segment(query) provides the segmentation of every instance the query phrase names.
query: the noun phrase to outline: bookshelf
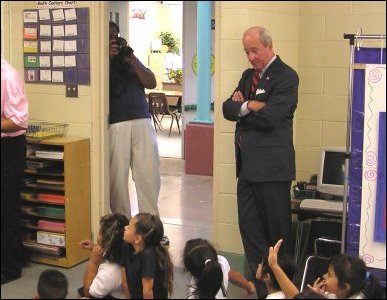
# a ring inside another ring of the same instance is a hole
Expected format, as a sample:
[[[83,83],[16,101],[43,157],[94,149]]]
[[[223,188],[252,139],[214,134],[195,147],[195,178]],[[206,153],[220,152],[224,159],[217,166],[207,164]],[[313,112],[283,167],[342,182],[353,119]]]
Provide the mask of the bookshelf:
[[[89,258],[90,252],[79,248],[79,241],[91,237],[90,188],[90,148],[89,139],[70,137],[59,137],[43,140],[27,140],[27,167],[25,171],[25,183],[21,194],[22,202],[22,223],[23,243],[31,252],[31,261],[69,268]],[[44,153],[38,154],[39,150]]]

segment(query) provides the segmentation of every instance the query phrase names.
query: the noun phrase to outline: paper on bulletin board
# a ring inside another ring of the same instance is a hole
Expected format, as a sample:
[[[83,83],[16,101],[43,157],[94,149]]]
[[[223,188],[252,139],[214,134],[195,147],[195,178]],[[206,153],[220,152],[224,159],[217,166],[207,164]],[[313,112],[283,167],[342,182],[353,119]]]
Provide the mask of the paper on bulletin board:
[[[23,44],[23,52],[26,53],[37,53],[38,51],[38,42],[36,41],[24,41]]]
[[[362,195],[360,233],[359,254],[364,260],[368,267],[386,269],[386,246],[385,242],[375,241],[374,236],[376,227],[384,224],[375,224],[375,211],[380,208],[377,199],[378,171],[378,163],[380,155],[385,155],[385,153],[378,153],[378,142],[380,129],[385,131],[385,128],[379,128],[379,112],[386,112],[386,69],[385,65],[379,65],[367,64],[365,71],[365,93],[364,116],[363,156]]]

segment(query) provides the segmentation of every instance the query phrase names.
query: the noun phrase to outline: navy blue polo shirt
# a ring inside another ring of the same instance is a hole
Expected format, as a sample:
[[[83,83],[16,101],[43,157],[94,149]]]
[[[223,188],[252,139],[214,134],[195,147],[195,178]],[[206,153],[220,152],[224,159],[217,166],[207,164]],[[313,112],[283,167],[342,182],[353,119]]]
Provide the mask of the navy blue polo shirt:
[[[109,120],[110,124],[136,119],[146,118],[150,118],[149,106],[146,100],[144,87],[137,76],[133,68],[129,64],[122,62],[118,57],[114,57],[110,64],[110,75],[109,106],[110,113]]]

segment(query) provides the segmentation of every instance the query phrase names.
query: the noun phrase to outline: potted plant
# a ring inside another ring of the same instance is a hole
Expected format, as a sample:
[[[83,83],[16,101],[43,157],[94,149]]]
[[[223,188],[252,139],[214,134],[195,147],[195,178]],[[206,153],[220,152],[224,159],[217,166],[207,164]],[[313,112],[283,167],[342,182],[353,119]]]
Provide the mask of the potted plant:
[[[182,83],[182,69],[180,68],[176,69],[167,69],[167,75],[169,80],[173,80],[175,83],[180,84]]]
[[[172,53],[180,55],[178,46],[178,40],[173,37],[172,33],[168,32],[161,32],[159,36],[161,40],[162,45],[166,45],[168,48],[169,49],[168,52],[172,52]]]

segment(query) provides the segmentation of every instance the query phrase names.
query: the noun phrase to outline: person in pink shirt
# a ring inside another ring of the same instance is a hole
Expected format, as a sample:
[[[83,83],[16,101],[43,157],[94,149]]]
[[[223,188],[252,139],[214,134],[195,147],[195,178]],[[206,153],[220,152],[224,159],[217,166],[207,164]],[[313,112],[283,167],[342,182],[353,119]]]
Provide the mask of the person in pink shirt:
[[[20,225],[21,221],[21,206],[20,193],[22,188],[26,156],[26,142],[25,133],[27,128],[28,114],[28,103],[23,88],[23,84],[16,70],[1,56],[1,185],[2,183],[1,192],[1,285],[21,277],[23,256],[23,247],[21,237]]]

